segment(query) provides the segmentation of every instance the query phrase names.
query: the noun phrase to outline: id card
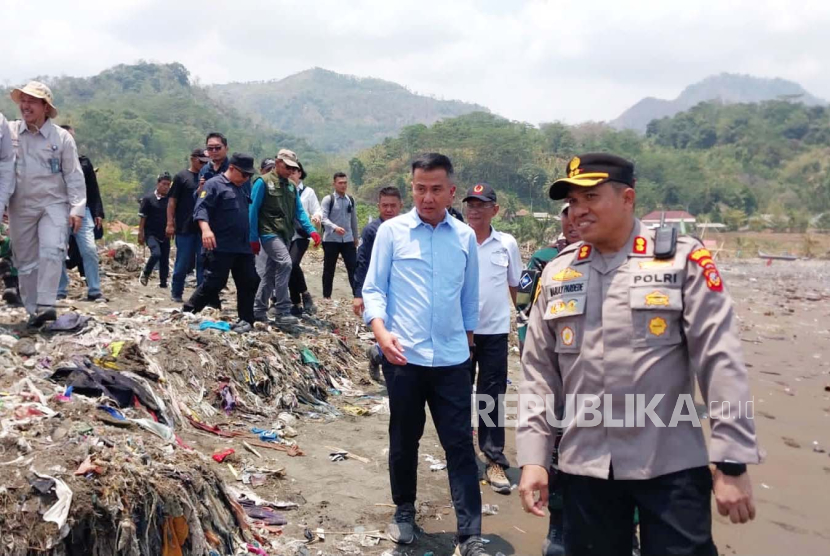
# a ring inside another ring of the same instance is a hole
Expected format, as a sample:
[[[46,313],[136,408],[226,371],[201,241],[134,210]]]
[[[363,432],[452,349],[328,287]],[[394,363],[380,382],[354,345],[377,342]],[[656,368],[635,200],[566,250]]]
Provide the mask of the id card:
[[[57,174],[61,172],[61,162],[59,158],[51,158],[49,159],[50,169],[52,174]]]

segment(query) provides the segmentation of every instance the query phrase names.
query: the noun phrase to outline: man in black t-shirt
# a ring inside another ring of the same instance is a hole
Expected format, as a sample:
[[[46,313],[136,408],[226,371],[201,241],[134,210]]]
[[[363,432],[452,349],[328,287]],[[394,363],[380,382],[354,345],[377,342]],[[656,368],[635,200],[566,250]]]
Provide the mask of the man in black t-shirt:
[[[166,230],[168,202],[168,194],[171,184],[171,176],[167,171],[158,176],[156,189],[144,196],[141,202],[139,213],[140,219],[138,241],[140,246],[146,244],[150,248],[151,254],[140,277],[141,284],[146,286],[157,262],[159,266],[160,287],[166,289],[169,270],[169,260],[170,242],[166,235]]]
[[[175,236],[176,248],[177,248],[171,287],[171,298],[181,303],[186,275],[196,265],[197,285],[202,283],[203,273],[201,254],[201,236],[197,226],[193,220],[193,214],[199,182],[200,171],[209,160],[204,150],[196,148],[191,152],[189,168],[181,171],[173,178],[172,187],[168,196],[166,235],[168,239]]]

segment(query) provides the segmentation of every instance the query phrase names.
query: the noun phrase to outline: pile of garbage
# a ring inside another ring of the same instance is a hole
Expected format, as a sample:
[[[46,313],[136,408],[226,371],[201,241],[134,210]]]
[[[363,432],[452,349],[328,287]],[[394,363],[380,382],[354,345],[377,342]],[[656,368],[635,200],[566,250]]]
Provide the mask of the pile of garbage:
[[[354,324],[305,319],[299,330],[259,327],[245,336],[224,331],[220,313],[209,310],[198,316],[167,309],[150,314],[144,306],[94,317],[67,312],[54,326],[37,333],[0,326],[0,554],[97,555],[216,555],[252,553],[267,554],[266,548],[287,545],[279,536],[286,518],[278,512],[297,506],[292,502],[263,501],[245,486],[228,486],[215,471],[216,462],[233,461],[233,448],[209,453],[189,446],[189,439],[214,439],[256,453],[276,450],[292,457],[304,456],[292,424],[301,416],[338,416],[342,412],[328,399],[332,393],[359,392],[352,382],[360,350],[339,332]],[[242,483],[251,487],[283,472],[278,469],[239,469]]]

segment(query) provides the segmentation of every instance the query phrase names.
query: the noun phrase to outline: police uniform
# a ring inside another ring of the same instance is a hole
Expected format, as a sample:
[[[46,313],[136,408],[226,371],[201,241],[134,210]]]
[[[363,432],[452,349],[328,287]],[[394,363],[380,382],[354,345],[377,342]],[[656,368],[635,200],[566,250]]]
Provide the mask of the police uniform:
[[[51,309],[55,304],[68,241],[68,220],[70,215],[83,218],[86,211],[86,186],[75,143],[70,133],[51,122],[58,110],[53,106],[51,90],[40,82],[30,82],[25,88],[12,90],[12,99],[18,104],[23,93],[45,100],[48,105],[47,118],[40,129],[31,130],[22,119],[10,123],[11,142],[15,155],[15,185],[9,199],[10,233],[14,251],[14,261],[18,270],[21,296],[28,313],[34,315],[38,309]]]
[[[220,292],[226,286],[229,275],[232,274],[237,291],[237,311],[240,320],[252,324],[254,320],[253,310],[254,298],[260,280],[255,268],[254,258],[249,239],[249,208],[250,200],[245,184],[237,187],[222,173],[206,181],[194,208],[194,222],[204,221],[208,223],[215,237],[216,249],[204,252],[204,279],[184,306],[184,311],[199,312],[213,300],[217,299]],[[253,172],[253,158],[248,155],[234,154],[229,163],[242,170]]]
[[[654,255],[654,233],[636,219],[630,237],[620,252],[600,254],[591,244],[580,242],[570,245],[544,269],[538,298],[532,308],[522,360],[523,374],[520,395],[554,396],[557,415],[566,419],[559,451],[559,468],[563,475],[565,543],[568,554],[630,554],[631,526],[635,506],[639,508],[644,553],[717,554],[711,538],[710,494],[712,483],[709,462],[759,463],[754,423],[746,411],[750,396],[733,305],[709,251],[692,237],[679,237],[673,258],[659,259]],[[548,466],[556,432],[543,411],[522,410],[517,434],[518,464]],[[597,426],[577,426],[566,411],[581,406],[574,396],[598,396],[603,422]],[[709,409],[712,430],[708,456],[702,428],[693,424],[696,416],[693,400],[695,380]],[[580,169],[580,162],[569,167],[569,176]]]

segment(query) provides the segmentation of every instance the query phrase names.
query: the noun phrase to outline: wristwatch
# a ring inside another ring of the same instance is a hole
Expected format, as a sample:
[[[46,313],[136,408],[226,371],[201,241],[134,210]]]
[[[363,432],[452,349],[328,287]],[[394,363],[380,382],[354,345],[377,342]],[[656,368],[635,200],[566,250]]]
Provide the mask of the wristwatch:
[[[739,476],[743,474],[747,471],[747,467],[745,463],[725,462],[716,462],[715,465],[717,469],[721,471],[724,475],[731,476]]]

